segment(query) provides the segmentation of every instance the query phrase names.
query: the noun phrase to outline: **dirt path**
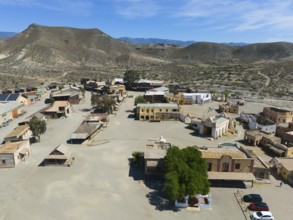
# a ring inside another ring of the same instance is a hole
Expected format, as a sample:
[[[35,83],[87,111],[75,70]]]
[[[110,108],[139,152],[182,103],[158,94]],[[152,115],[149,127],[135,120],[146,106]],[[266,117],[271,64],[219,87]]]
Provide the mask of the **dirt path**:
[[[271,81],[270,77],[264,74],[259,71],[258,70],[258,74],[266,78],[265,88],[266,86],[267,88],[270,84],[270,80]]]

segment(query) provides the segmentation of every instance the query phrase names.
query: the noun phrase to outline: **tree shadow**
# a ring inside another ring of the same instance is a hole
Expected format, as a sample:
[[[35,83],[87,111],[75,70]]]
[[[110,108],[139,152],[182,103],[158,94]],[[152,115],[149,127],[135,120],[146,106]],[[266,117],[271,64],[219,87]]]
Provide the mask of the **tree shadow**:
[[[152,190],[152,191],[147,194],[146,195],[147,200],[148,198],[150,204],[155,207],[156,210],[161,211],[167,210],[176,212],[180,210],[174,206],[174,203],[167,199],[167,197],[164,192],[163,189],[164,185],[164,181],[162,176],[146,176],[144,173],[144,167],[143,163],[137,164],[133,164],[133,160],[132,158],[128,158],[129,168],[129,177],[132,177],[134,181],[138,181],[143,182],[145,186]]]

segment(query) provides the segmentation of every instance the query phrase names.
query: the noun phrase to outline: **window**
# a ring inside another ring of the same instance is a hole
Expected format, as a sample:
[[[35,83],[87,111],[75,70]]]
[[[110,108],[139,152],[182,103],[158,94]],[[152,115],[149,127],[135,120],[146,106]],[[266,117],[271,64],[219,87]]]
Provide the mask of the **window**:
[[[166,109],[166,112],[168,112],[168,109]]]
[[[176,112],[177,112],[177,109],[174,109],[171,111]]]
[[[149,109],[147,109],[146,112],[149,113]]]
[[[235,165],[235,169],[240,169],[240,163],[236,163]]]
[[[160,109],[160,113],[162,110],[163,109]]]
[[[222,168],[222,172],[229,172],[229,163],[223,163]]]
[[[212,169],[212,163],[208,163],[208,171],[211,171]]]

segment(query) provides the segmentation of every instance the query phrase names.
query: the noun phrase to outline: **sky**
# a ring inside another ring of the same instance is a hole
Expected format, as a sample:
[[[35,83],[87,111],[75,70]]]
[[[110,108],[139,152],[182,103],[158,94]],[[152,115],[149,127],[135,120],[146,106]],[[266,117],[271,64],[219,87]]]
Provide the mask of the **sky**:
[[[48,26],[62,26],[80,28],[97,28],[114,38],[123,37],[156,38],[179,40],[184,40],[216,42],[243,42],[247,43],[268,42],[284,41],[293,42],[293,0],[0,0],[0,31],[16,32],[20,32],[26,29],[32,23]]]

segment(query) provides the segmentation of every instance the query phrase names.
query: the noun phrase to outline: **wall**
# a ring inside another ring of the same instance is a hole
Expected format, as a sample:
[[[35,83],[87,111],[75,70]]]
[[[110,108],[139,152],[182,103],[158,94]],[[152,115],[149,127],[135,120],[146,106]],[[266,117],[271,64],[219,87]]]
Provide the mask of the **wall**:
[[[12,153],[8,154],[0,154],[0,168],[11,168],[15,167],[14,154],[10,154]],[[3,160],[5,160],[5,164],[4,165]]]

